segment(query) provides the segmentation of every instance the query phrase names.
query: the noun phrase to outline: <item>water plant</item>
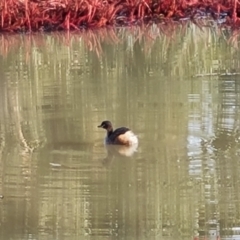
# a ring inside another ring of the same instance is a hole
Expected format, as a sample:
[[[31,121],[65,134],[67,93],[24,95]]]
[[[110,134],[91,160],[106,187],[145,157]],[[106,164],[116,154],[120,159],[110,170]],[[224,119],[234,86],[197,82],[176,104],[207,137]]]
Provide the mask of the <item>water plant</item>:
[[[16,32],[39,31],[68,30],[76,30],[90,28],[98,28],[106,26],[123,26],[137,24],[140,22],[154,22],[169,21],[183,19],[194,19],[202,17],[210,16],[216,19],[224,19],[229,24],[233,26],[240,25],[239,17],[240,11],[240,3],[236,0],[2,0],[0,3],[0,31]]]

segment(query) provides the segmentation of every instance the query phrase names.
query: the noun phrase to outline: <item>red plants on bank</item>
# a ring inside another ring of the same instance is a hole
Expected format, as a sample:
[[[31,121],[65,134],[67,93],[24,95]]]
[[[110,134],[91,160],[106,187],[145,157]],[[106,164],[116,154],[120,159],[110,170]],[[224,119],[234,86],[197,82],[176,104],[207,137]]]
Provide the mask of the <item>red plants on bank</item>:
[[[240,3],[236,0],[1,0],[0,5],[0,32],[15,32],[66,30],[77,30],[85,28],[98,28],[106,26],[123,26],[135,24],[142,22],[146,23],[151,22],[160,22],[169,19],[178,20],[184,18],[188,18],[192,19],[206,16],[210,16],[216,19],[224,18],[228,24],[235,26],[240,26]]]

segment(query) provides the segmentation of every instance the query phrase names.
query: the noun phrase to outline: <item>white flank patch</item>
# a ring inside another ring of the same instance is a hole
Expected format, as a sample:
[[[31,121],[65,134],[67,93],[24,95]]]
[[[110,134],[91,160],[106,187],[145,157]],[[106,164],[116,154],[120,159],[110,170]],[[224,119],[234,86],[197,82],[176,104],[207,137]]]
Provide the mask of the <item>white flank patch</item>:
[[[138,139],[136,135],[131,131],[126,131],[128,132],[124,133],[124,138],[128,139],[129,140],[129,144],[130,146],[133,145],[138,145]],[[107,145],[107,144],[111,144],[113,143],[109,142],[108,137],[107,135],[104,140],[104,144]]]
[[[138,145],[138,139],[136,135],[131,131],[126,132],[124,135],[127,136],[125,137],[129,139],[130,145]]]

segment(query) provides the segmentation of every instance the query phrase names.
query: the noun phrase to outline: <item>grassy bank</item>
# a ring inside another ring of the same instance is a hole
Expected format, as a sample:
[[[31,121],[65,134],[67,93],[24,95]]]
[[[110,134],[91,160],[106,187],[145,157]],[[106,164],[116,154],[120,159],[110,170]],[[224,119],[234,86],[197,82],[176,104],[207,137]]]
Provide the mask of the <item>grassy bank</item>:
[[[193,19],[201,17],[210,16],[215,19],[224,18],[227,24],[234,26],[240,25],[238,15],[240,15],[240,3],[236,0],[2,0],[0,4],[0,32],[13,32],[17,31],[21,32],[30,31],[43,31],[66,30],[76,30],[88,28],[98,28],[106,26],[123,26],[143,23],[159,22],[164,21],[185,19],[186,18]]]

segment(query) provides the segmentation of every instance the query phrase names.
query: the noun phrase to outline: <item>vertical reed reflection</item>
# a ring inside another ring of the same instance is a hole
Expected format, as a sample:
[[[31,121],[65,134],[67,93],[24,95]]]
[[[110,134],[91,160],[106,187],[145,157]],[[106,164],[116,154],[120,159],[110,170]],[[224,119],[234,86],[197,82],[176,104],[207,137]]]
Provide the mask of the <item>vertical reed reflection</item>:
[[[3,239],[56,238],[67,239],[87,237],[93,239],[182,239],[201,238],[212,236],[223,238],[228,235],[234,235],[239,226],[239,117],[239,96],[240,92],[238,80],[239,51],[227,45],[222,35],[207,28],[200,30],[195,25],[184,26],[172,30],[170,39],[167,27],[159,26],[131,29],[121,29],[114,31],[89,32],[80,36],[73,34],[68,39],[61,35],[16,36],[2,37],[2,41],[13,46],[4,58],[0,58],[0,111],[0,191],[5,197],[0,203],[0,234]],[[102,144],[104,133],[95,127],[104,119],[110,119],[116,127],[122,125],[128,126],[138,133],[140,141],[139,151],[129,158],[118,152],[108,153]]]

